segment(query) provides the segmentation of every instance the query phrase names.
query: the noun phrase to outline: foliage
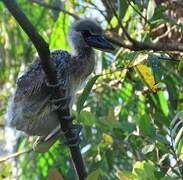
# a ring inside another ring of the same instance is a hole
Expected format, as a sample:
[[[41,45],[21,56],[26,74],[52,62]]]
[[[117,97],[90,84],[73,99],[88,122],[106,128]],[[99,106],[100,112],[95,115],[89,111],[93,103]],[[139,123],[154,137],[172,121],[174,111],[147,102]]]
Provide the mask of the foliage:
[[[183,65],[182,54],[166,51],[133,51],[117,46],[115,52],[107,53],[97,51],[97,69],[91,80],[89,80],[83,92],[78,99],[74,113],[79,121],[83,126],[81,146],[81,150],[89,173],[88,180],[99,179],[133,179],[144,180],[149,179],[156,180],[181,179],[183,172],[183,114],[182,110],[183,106],[183,89],[182,85]],[[70,0],[66,1],[52,0],[42,1],[47,4],[56,6],[58,2],[61,2],[62,7],[71,12],[79,16],[86,17],[92,13],[92,17],[96,17],[105,30],[122,40],[127,41],[124,37],[124,33],[120,25],[122,23],[132,37],[142,42],[148,42],[152,41],[166,43],[167,41],[174,43],[177,41],[183,43],[182,39],[177,37],[182,33],[183,22],[180,20],[183,16],[181,13],[172,17],[168,16],[169,3],[165,1],[165,3],[153,0],[136,1],[124,0],[116,0],[109,4],[103,0],[99,1],[93,0],[81,1]],[[5,143],[4,137],[5,115],[8,98],[14,89],[17,76],[35,59],[35,50],[30,42],[4,6],[0,2],[0,83],[1,87],[0,94],[0,123],[2,126],[0,133],[0,143]],[[48,172],[50,168],[57,168],[65,179],[73,179],[75,176],[67,147],[65,147],[58,141],[47,153],[41,154],[31,152],[20,156],[13,161],[0,164],[0,179],[7,177],[15,177],[21,179],[43,179],[48,176]],[[19,4],[36,28],[49,43],[51,48],[60,48],[69,49],[66,36],[70,24],[74,21],[73,17],[65,13],[56,11],[51,8],[46,8],[32,1],[18,0]],[[33,138],[28,138],[23,135],[17,135],[17,143],[13,151],[31,148]],[[119,23],[112,10],[112,4],[120,18],[121,23]],[[170,9],[174,14],[178,13],[179,9]],[[5,151],[4,146],[0,146],[0,153]],[[16,172],[12,171],[16,166]]]

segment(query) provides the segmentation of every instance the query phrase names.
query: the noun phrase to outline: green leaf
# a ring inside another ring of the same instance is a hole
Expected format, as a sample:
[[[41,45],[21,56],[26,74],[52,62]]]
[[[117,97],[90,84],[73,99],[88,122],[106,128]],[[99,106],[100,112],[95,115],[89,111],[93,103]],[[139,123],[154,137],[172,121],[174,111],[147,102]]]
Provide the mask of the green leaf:
[[[87,180],[97,180],[98,179],[100,174],[101,174],[101,169],[98,169],[92,172],[88,175]]]
[[[98,78],[99,77],[101,76],[99,75],[97,75],[95,76],[89,80],[86,86],[83,91],[83,92],[78,99],[77,104],[77,112],[80,113],[84,106],[84,104],[87,98],[88,97],[91,90],[93,86]]]
[[[156,5],[155,0],[149,0],[148,6],[147,9],[147,20],[151,19],[153,16],[155,11]]]
[[[135,67],[135,68],[142,79],[145,85],[146,84],[148,86],[149,90],[153,92],[154,93],[156,93],[158,90],[158,86],[156,82],[155,81],[154,75],[153,74],[151,70],[152,69],[147,66],[143,64],[137,64]]]
[[[177,149],[177,153],[179,157],[180,156],[183,154],[183,137],[179,142]]]
[[[181,139],[182,137],[183,139],[183,128],[182,126],[178,133],[175,139],[175,141],[176,147],[177,145]]]
[[[169,112],[167,98],[166,100],[165,93],[163,91],[159,91],[158,94],[160,105],[162,111],[165,116],[168,116]]]
[[[181,111],[177,113],[171,122],[170,126],[171,128],[175,126],[176,126],[177,123],[176,123],[179,118],[183,116],[183,111]]]
[[[151,145],[147,145],[143,147],[142,152],[144,154],[148,154],[148,153],[153,151],[155,147],[155,145],[153,144],[149,144]]]
[[[95,117],[93,116],[91,112],[86,111],[82,111],[79,115],[79,119],[81,123],[82,122],[85,126],[92,126],[93,125],[95,121]]]
[[[116,174],[117,178],[120,180],[127,180],[132,179],[132,175],[130,171],[126,171],[122,170],[124,171],[118,170]]]
[[[116,17],[114,15],[113,18],[111,20],[111,24],[113,27],[113,28],[117,27],[118,23],[118,21]]]
[[[153,138],[157,137],[156,136],[156,130],[152,124],[151,125],[151,121],[148,115],[147,114],[143,114],[145,115],[141,116],[141,119],[140,117],[138,124],[139,122],[139,128],[142,133]]]
[[[50,48],[53,49],[59,48],[63,48],[67,49],[68,47],[67,39],[68,27],[69,19],[68,15],[65,15],[65,14],[61,12],[58,17],[56,23],[55,23],[53,28],[52,31],[50,41]]]
[[[119,4],[118,8],[119,6],[118,12],[119,10],[119,18],[120,20],[124,18],[122,17],[124,17],[128,7],[128,5],[127,1],[122,0],[118,0],[118,6]]]
[[[133,171],[133,175],[134,179],[137,179],[142,180],[140,179],[147,180],[156,180],[155,175],[154,177],[155,168],[155,164],[154,166],[153,162],[149,161],[150,162],[142,161],[143,162],[138,161],[134,164]]]

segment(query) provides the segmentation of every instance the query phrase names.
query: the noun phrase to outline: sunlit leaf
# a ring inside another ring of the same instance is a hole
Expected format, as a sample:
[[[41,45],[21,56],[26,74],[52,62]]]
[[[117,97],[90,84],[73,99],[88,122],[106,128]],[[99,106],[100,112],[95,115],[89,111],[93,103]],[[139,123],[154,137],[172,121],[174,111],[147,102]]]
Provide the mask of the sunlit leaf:
[[[168,106],[167,99],[165,96],[165,93],[163,91],[159,91],[158,94],[160,105],[161,109],[165,116],[168,116],[169,110]]]
[[[179,142],[178,144],[177,151],[178,156],[183,157],[183,137],[182,137]]]
[[[118,21],[116,17],[114,15],[113,18],[111,20],[111,24],[113,27],[113,28],[117,27],[118,23]]]
[[[3,178],[1,179],[6,179],[7,177],[7,180],[10,175],[12,170],[11,164],[8,162],[4,162],[6,163],[1,163],[0,166],[0,179]]]
[[[151,19],[153,17],[156,6],[155,0],[149,0],[148,6],[147,9],[147,20]]]
[[[155,147],[155,145],[153,144],[149,144],[151,145],[147,145],[142,148],[142,153],[144,154],[148,154],[148,153],[153,151]]]
[[[53,49],[63,48],[66,49],[68,48],[67,38],[69,19],[68,15],[65,15],[65,14],[61,12],[59,15],[59,16],[52,30],[50,41],[50,48]]]
[[[155,170],[155,166],[150,160],[149,162],[143,161],[142,162],[138,161],[134,164],[133,169],[133,177],[139,179],[145,179],[143,180],[147,179],[145,180],[149,179],[149,176],[151,180],[156,179],[154,174]]]
[[[101,173],[101,169],[98,169],[92,172],[88,175],[87,180],[97,180],[99,177]]]
[[[143,81],[153,93],[156,93],[157,92],[159,88],[158,89],[158,85],[155,81],[155,79],[152,73],[150,68],[148,66],[141,64],[139,64],[135,66],[136,69],[138,73],[141,77]]]
[[[178,132],[178,133],[175,138],[175,144],[177,145],[179,142],[183,137],[183,127],[181,127],[179,131]]]
[[[105,142],[105,143],[109,144],[113,144],[113,139],[111,135],[104,133],[103,134],[103,138]]]
[[[116,174],[117,178],[120,180],[132,180],[132,177],[131,172],[126,171],[122,171],[118,170]]]

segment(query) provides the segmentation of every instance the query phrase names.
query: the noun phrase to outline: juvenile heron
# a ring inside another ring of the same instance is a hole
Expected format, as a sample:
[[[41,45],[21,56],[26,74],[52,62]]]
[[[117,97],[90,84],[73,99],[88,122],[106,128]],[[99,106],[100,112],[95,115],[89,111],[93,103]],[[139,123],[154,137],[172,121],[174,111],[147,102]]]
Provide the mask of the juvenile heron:
[[[46,81],[46,77],[44,71],[42,70],[39,57],[17,81],[17,87],[10,105],[9,110],[10,125],[14,127],[18,130],[23,131],[29,135],[37,136],[46,137],[56,129],[59,125],[59,119],[58,119],[55,111],[58,107],[54,105],[52,98],[53,96],[49,90],[49,85]],[[91,74],[94,69],[95,61],[95,56],[93,48],[96,48],[105,51],[114,50],[113,46],[102,36],[102,30],[100,26],[93,21],[88,19],[86,20],[79,20],[71,27],[68,35],[68,39],[71,46],[73,50],[71,54],[66,51],[60,50],[56,50],[51,52],[50,60],[53,62],[56,68],[59,84],[65,90],[67,99],[70,99],[69,104],[71,108],[73,101],[76,92],[79,87],[87,78]]]

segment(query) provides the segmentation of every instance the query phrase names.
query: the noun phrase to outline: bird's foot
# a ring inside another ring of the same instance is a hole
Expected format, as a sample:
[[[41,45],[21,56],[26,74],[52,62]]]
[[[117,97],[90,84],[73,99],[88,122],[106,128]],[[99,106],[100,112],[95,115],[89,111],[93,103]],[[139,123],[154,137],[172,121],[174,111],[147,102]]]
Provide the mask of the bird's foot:
[[[64,143],[64,144],[70,147],[75,147],[79,145],[80,141],[80,136],[79,135],[82,129],[82,126],[77,124],[78,125],[73,125],[72,129],[71,129],[73,136],[74,137],[70,137],[66,139],[68,140],[65,142]],[[67,133],[68,135],[70,133],[69,130],[65,132],[64,133],[67,138]]]
[[[65,82],[63,81],[59,81],[58,83],[54,84],[51,83],[46,80],[45,79],[46,86],[53,89],[58,88],[60,88],[65,91],[66,90],[65,86]]]
[[[70,116],[64,116],[63,119],[69,121],[73,121],[75,118],[75,116],[74,116],[68,115]],[[74,124],[74,126],[75,126],[75,125]]]
[[[52,107],[52,109],[57,110],[58,109],[62,110],[66,110],[69,106],[71,100],[71,96],[67,96],[69,97],[57,98],[59,99],[54,98],[48,101],[52,104],[53,109]]]

